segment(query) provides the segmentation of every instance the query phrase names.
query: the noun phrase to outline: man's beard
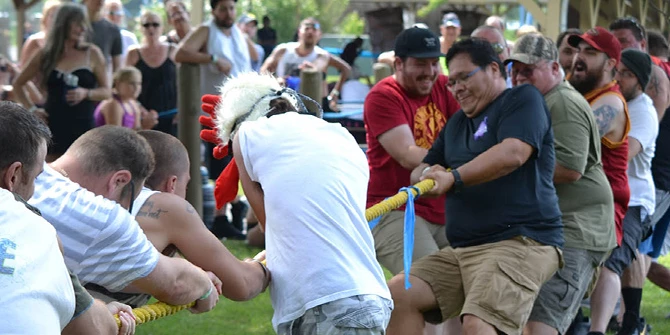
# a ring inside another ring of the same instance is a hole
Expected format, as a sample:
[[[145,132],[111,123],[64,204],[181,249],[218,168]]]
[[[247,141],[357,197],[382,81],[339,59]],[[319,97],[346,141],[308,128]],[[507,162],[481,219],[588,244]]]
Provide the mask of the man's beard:
[[[570,84],[579,92],[583,95],[587,94],[589,92],[594,90],[598,84],[602,79],[604,74],[603,69],[604,71],[605,62],[600,67],[592,71],[587,67],[585,72],[586,74],[583,79],[576,79],[574,75],[569,80]],[[577,61],[574,65],[573,63],[572,71],[574,72],[577,65],[581,61]],[[583,62],[580,63],[586,66]]]
[[[221,28],[229,29],[233,26],[234,22],[232,21],[228,22],[223,20],[220,20],[215,18],[214,20],[216,25]]]

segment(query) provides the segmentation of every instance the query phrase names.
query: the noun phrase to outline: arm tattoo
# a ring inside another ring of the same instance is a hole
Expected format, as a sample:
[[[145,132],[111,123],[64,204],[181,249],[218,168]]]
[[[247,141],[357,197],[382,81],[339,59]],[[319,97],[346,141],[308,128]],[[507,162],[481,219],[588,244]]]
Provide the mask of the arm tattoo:
[[[659,90],[660,81],[659,80],[656,72],[652,69],[650,79],[646,88],[645,93],[647,93],[650,97],[650,98],[654,99],[658,96]]]
[[[593,111],[599,130],[601,138],[603,137],[608,133],[612,123],[616,116],[618,112],[612,106],[608,105],[604,105],[599,107]]]
[[[160,219],[161,214],[169,212],[160,208],[154,210],[154,205],[153,201],[146,201],[136,216],[137,217],[149,217],[155,219]]]
[[[190,214],[196,214],[196,210],[195,209],[191,204],[187,202],[186,205],[186,212]]]

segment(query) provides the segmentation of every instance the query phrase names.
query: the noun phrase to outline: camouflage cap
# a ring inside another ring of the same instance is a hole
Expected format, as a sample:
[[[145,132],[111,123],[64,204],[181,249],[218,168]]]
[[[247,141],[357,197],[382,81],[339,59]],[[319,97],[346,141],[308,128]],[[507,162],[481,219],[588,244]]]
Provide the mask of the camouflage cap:
[[[558,52],[554,42],[550,39],[539,34],[533,33],[525,35],[515,43],[514,47],[511,54],[505,62],[505,64],[516,61],[526,64],[536,64],[543,60],[550,61],[558,61]]]

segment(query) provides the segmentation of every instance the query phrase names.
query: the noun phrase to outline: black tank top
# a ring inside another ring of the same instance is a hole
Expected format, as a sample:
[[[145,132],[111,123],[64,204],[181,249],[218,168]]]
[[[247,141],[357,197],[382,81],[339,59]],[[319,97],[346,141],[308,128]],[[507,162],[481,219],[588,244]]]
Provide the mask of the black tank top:
[[[78,77],[78,87],[89,89],[93,89],[98,86],[97,79],[87,63],[87,65],[75,69],[68,72],[62,72],[56,69],[50,73],[47,83],[47,99],[45,105],[45,111],[49,114],[48,123],[53,136],[53,144],[50,146],[49,153],[58,154],[64,153],[71,144],[81,135],[94,127],[94,111],[97,103],[86,98],[76,105],[69,105],[65,98],[68,88],[65,83],[65,79],[68,74]]]
[[[169,54],[172,49],[171,45],[168,50],[168,56],[164,62],[159,66],[154,68],[147,65],[138,50],[139,60],[135,66],[142,74],[142,91],[137,100],[148,110],[154,109],[159,113],[177,108],[176,69],[176,64],[170,59]]]

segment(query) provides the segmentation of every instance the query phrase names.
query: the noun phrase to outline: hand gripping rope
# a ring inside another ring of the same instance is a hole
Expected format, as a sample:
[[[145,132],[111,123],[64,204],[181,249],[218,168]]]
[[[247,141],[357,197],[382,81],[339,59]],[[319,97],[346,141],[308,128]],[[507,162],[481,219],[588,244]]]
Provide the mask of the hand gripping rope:
[[[366,220],[370,222],[370,229],[374,228],[378,222],[378,218],[403,205],[406,204],[404,228],[404,258],[405,288],[409,289],[411,286],[409,282],[409,272],[412,258],[414,239],[414,225],[415,221],[414,208],[414,199],[424,193],[432,189],[435,185],[434,179],[426,179],[412,186],[402,188],[399,193],[376,204],[367,209],[365,213]],[[137,325],[138,325],[170,315],[174,314],[184,309],[194,306],[195,302],[184,305],[170,305],[163,302],[158,302],[132,309]],[[120,322],[118,315],[114,315],[117,325],[120,326]]]

